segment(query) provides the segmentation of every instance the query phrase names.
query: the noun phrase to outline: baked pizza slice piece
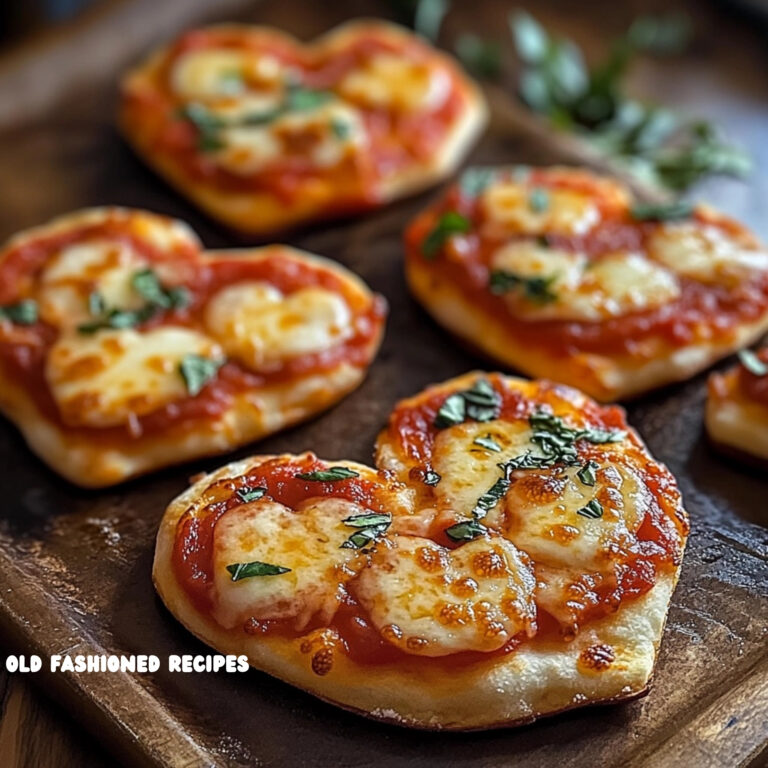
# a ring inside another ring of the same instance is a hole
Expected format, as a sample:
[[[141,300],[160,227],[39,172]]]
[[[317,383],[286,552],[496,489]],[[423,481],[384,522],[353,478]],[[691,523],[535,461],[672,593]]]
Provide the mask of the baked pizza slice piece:
[[[195,234],[182,222],[140,211],[112,208],[79,211],[13,237],[0,252],[0,410],[17,424],[32,449],[65,478],[84,486],[106,486],[157,468],[201,456],[225,452],[308,417],[331,405],[359,384],[379,346],[386,307],[358,278],[333,262],[284,246],[234,251],[203,252]]]
[[[128,73],[123,82],[120,121],[125,137],[149,164],[212,217],[249,235],[261,235],[299,224],[372,208],[434,184],[454,170],[486,122],[486,109],[479,91],[454,60],[403,28],[377,21],[347,23],[307,46],[275,29],[241,25],[217,26],[188,32]]]
[[[741,225],[707,207],[677,203],[665,206],[638,204],[619,182],[574,168],[473,168],[437,203],[417,217],[406,232],[406,272],[411,291],[439,323],[466,342],[497,361],[531,375],[547,377],[572,385],[603,401],[622,399],[689,377],[759,337],[768,327],[768,251]]]
[[[768,347],[764,347],[756,352],[744,349],[740,354],[739,364],[724,373],[713,373],[709,380],[705,422],[710,439],[718,449],[763,468],[768,467]]]
[[[198,637],[222,653],[245,654],[252,665],[342,707],[379,719],[419,728],[464,730],[514,725],[577,706],[631,698],[646,692],[688,533],[688,523],[674,479],[664,466],[654,461],[618,407],[602,407],[565,385],[473,373],[431,388],[397,405],[376,446],[376,470],[345,459],[326,463],[312,454],[252,457],[202,477],[168,507],[159,530],[154,565],[155,586],[171,613]]]

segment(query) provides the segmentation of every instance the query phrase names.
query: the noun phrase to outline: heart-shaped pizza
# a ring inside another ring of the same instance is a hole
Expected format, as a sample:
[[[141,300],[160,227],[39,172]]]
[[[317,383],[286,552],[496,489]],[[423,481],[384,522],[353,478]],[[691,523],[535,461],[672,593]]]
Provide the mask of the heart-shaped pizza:
[[[63,476],[83,486],[105,486],[168,464],[229,450],[276,431],[325,409],[360,384],[381,340],[385,314],[385,302],[339,264],[282,245],[257,249],[203,252],[195,234],[181,222],[145,212],[113,208],[97,208],[74,213],[14,236],[0,252],[0,410],[18,425],[32,449]]]
[[[616,181],[572,168],[471,168],[443,198],[416,218],[406,233],[406,277],[415,296],[444,327],[495,360],[531,375],[549,377],[576,387],[605,402],[628,397],[692,376],[768,331],[768,251],[743,226],[705,206],[641,204],[633,200],[628,190]]]
[[[195,635],[223,653],[245,654],[252,665],[338,705],[375,718],[421,728],[470,729],[517,724],[572,707],[635,697],[647,689],[689,530],[674,477],[651,457],[619,407],[603,407],[566,385],[472,373],[431,388],[397,405],[377,443],[376,469],[345,460],[323,461],[312,454],[251,457],[206,475],[170,504],[159,529],[154,566],[154,582],[167,607]]]
[[[381,21],[347,23],[307,46],[275,29],[252,26],[228,25],[190,31],[130,72],[123,81],[120,122],[126,138],[150,165],[209,214],[231,227],[256,236],[298,224],[368,209],[429,186],[451,173],[486,123],[486,109],[479,91],[453,60],[406,30]]]
[[[740,363],[725,373],[715,373],[709,378],[708,397],[706,407],[706,427],[710,438],[717,448],[740,459],[745,460],[762,468],[768,468],[768,346],[756,351],[744,350],[740,353]]]

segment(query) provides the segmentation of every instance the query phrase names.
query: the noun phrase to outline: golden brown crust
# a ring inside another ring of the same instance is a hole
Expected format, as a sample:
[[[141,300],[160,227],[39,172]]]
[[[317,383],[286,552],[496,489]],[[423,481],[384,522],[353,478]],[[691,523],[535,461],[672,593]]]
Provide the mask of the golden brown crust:
[[[201,479],[169,506],[159,528],[153,571],[155,587],[171,613],[196,636],[222,653],[244,654],[255,667],[341,707],[375,719],[410,727],[438,730],[468,730],[515,726],[574,707],[631,699],[647,691],[669,603],[679,572],[679,566],[661,571],[653,588],[637,599],[625,601],[617,612],[586,624],[571,643],[552,638],[525,642],[508,655],[494,656],[468,664],[442,665],[420,663],[419,657],[409,658],[407,663],[360,664],[347,654],[330,651],[332,663],[323,664],[321,675],[313,661],[311,634],[295,638],[270,635],[252,636],[239,627],[227,630],[195,605],[177,577],[172,553],[183,514],[197,515],[207,503],[205,489],[224,478],[242,476],[277,457],[258,456],[228,465]],[[386,477],[401,477],[403,469],[384,432],[378,442],[377,465],[390,471]],[[478,374],[469,374],[419,394],[401,406],[415,405],[438,392],[450,392],[473,382]],[[556,392],[578,411],[582,396],[574,391],[555,387]],[[345,460],[343,464],[368,479],[374,470]],[[646,450],[633,432],[634,450]],[[535,388],[536,382],[519,382],[519,386]],[[293,461],[299,457],[283,456],[282,460]]]
[[[429,55],[451,71],[464,103],[441,142],[435,145],[430,157],[403,167],[393,174],[378,179],[363,197],[354,191],[351,199],[332,182],[324,183],[320,177],[302,186],[301,194],[293,196],[290,202],[265,189],[254,188],[246,191],[228,189],[195,176],[171,154],[157,148],[156,138],[159,124],[167,118],[149,111],[136,97],[152,99],[157,80],[172,47],[167,45],[126,75],[123,81],[119,123],[122,133],[140,156],[157,172],[212,217],[233,229],[249,235],[262,235],[278,232],[309,222],[382,205],[432,186],[453,172],[487,121],[486,107],[480,91],[472,81],[461,73],[456,62],[442,52],[431,50]],[[327,33],[302,50],[331,54],[336,51],[342,51],[358,37],[368,35],[395,42],[414,38],[403,28],[385,22],[364,20],[347,23]],[[213,27],[245,35],[271,37],[288,48],[303,47],[300,42],[279,30],[243,25]],[[348,199],[341,211],[338,206],[339,198]]]

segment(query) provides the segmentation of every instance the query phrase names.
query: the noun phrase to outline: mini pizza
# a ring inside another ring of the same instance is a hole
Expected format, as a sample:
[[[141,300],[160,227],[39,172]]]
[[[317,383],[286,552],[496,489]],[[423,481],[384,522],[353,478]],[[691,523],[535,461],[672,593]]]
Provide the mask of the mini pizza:
[[[129,142],[151,166],[211,216],[248,235],[261,235],[313,220],[335,217],[372,208],[432,185],[452,172],[486,123],[486,108],[479,91],[453,60],[406,30],[381,21],[347,23],[307,46],[275,29],[252,26],[225,25],[191,31],[156,53],[123,79],[120,124]]]
[[[680,202],[669,205],[638,204],[620,183],[572,168],[471,168],[441,200],[417,217],[406,232],[406,273],[411,290],[438,322],[465,342],[495,360],[534,376],[551,378],[578,387],[602,402],[627,398],[691,376],[759,337],[768,327],[768,252],[744,227],[709,208]]]
[[[206,475],[170,504],[159,529],[154,566],[155,586],[170,611],[195,635],[222,653],[245,654],[254,666],[340,706],[374,718],[427,729],[478,729],[518,724],[573,707],[636,697],[647,690],[689,528],[676,483],[666,468],[654,461],[618,407],[602,407],[565,385],[472,373],[433,387],[397,405],[377,443],[376,470],[350,461],[321,461],[313,454],[252,457]]]
[[[251,250],[203,252],[195,234],[184,223],[145,212],[103,207],[74,213],[14,236],[0,252],[0,410],[18,425],[31,448],[64,477],[84,487],[107,486],[159,467],[210,454],[225,452],[306,418],[333,404],[359,384],[380,343],[386,306],[359,279],[335,263],[280,245]]]
[[[746,460],[763,468],[768,468],[768,346],[757,352],[742,350],[739,364],[724,374],[717,373],[710,376],[706,409],[706,427],[713,444],[724,452]]]

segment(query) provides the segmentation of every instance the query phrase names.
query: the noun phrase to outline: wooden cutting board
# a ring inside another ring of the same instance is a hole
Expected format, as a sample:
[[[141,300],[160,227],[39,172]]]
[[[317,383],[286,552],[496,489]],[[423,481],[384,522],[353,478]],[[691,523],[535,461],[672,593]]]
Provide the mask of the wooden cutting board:
[[[693,528],[680,584],[674,597],[651,695],[629,704],[580,710],[520,729],[468,734],[425,734],[377,724],[339,710],[262,674],[60,674],[34,676],[126,764],[185,766],[396,766],[486,768],[511,762],[523,766],[647,765],[764,766],[768,736],[768,479],[717,458],[705,444],[701,422],[705,376],[632,403],[628,413],[654,453],[679,477]],[[210,247],[235,246],[234,238],[197,213],[141,165],[117,136],[113,123],[116,75],[153,45],[186,26],[210,20],[246,19],[279,25],[307,39],[349,16],[386,11],[386,3],[345,1],[325,4],[286,0],[262,2],[186,0],[110,2],[80,24],[0,60],[0,237],[77,207],[120,203],[175,215],[190,222]],[[7,647],[24,653],[155,653],[165,660],[170,653],[206,653],[206,649],[175,622],[153,594],[150,569],[156,526],[167,502],[184,488],[191,473],[212,469],[224,459],[200,461],[103,492],[83,492],[58,479],[28,452],[14,427],[0,422],[0,630]],[[373,441],[395,401],[429,384],[484,365],[452,342],[408,296],[402,276],[401,232],[406,221],[430,198],[432,192],[357,220],[307,230],[289,242],[341,261],[389,299],[391,312],[385,344],[363,387],[328,413],[258,445],[259,452],[315,450],[320,456],[370,461]],[[760,171],[748,186],[726,181],[706,185],[707,197],[750,222],[766,238],[768,157],[758,138],[768,131],[768,90],[755,63],[765,56],[758,37],[722,16],[702,15],[706,47],[663,71],[675,74],[653,82],[657,69],[650,65],[638,72],[638,86],[653,84],[657,96],[716,113],[747,141],[753,139]],[[507,108],[474,154],[473,161],[537,163],[574,159],[571,151],[529,129],[511,133]],[[589,5],[589,24],[563,2],[537,6],[538,15],[590,44],[622,29],[638,7],[600,1]],[[508,3],[491,0],[484,3],[458,3],[445,28],[448,38],[465,28],[502,37]]]

